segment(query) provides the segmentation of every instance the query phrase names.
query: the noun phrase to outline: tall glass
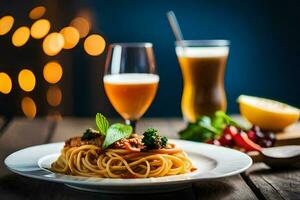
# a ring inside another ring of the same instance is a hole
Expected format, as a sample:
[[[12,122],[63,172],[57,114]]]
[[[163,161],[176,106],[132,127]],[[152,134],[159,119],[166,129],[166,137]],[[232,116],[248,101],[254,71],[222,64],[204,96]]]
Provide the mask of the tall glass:
[[[183,79],[183,91],[181,105],[182,112],[185,119],[190,122],[194,122],[199,116],[204,115],[212,116],[218,110],[226,111],[227,104],[225,91],[224,88],[224,75],[229,49],[229,41],[225,40],[186,40],[182,41],[176,42],[176,53],[179,61]]]
[[[135,132],[136,123],[148,109],[155,97],[159,81],[159,77],[156,72],[156,68],[154,55],[151,43],[121,43],[110,45],[106,61],[104,79],[103,77],[105,91],[111,103],[117,112],[120,114],[127,124],[131,125]]]

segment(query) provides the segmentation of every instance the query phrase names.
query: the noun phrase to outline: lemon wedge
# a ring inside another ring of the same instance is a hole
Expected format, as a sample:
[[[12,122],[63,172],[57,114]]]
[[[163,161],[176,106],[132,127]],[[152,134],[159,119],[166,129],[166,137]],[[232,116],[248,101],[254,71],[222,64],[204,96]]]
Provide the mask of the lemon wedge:
[[[251,96],[244,95],[240,95],[237,100],[239,104],[240,112],[243,117],[251,123],[258,126],[264,130],[277,131],[281,131],[286,127],[298,121],[300,113],[299,109],[283,103],[269,99],[262,98]]]

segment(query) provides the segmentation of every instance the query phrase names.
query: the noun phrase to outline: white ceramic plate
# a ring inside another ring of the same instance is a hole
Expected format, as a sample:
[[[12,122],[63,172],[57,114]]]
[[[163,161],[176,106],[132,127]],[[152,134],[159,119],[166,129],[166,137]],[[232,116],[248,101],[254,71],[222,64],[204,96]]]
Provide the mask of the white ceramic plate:
[[[4,161],[6,165],[11,171],[24,176],[49,181],[63,183],[71,187],[82,190],[115,193],[133,193],[170,191],[190,186],[193,182],[200,181],[204,181],[210,179],[216,179],[233,175],[243,172],[251,166],[252,160],[248,155],[232,149],[201,143],[179,140],[170,140],[171,143],[175,143],[178,147],[184,150],[192,160],[193,163],[197,170],[191,173],[187,174],[163,177],[155,178],[119,179],[101,178],[91,178],[59,174],[47,170],[51,164],[59,155],[64,143],[54,143],[29,147],[18,151],[8,156]]]

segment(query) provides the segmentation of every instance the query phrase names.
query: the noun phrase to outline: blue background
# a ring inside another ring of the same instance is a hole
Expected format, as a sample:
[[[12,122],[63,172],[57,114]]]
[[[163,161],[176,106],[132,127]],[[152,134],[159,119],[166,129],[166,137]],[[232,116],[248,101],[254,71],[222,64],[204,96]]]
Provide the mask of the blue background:
[[[52,31],[58,31],[65,26],[75,17],[77,12],[83,9],[89,10],[93,18],[93,25],[90,33],[100,33],[105,39],[107,43],[124,42],[150,42],[154,43],[154,49],[160,81],[158,93],[146,116],[154,116],[169,117],[181,115],[180,105],[182,86],[182,79],[174,48],[174,37],[166,17],[166,12],[171,10],[175,12],[182,29],[185,39],[227,39],[231,41],[230,52],[225,78],[225,87],[227,94],[229,113],[238,113],[238,106],[235,99],[241,94],[246,94],[276,99],[300,107],[299,80],[300,68],[299,64],[300,46],[299,35],[300,5],[299,1],[253,0],[242,1],[238,0],[159,0],[105,0],[59,0],[27,1],[21,4],[18,0],[8,0],[1,3],[1,16],[12,13],[16,18],[17,25],[31,25],[32,23],[27,16],[28,11],[35,6],[44,5],[48,8],[46,16],[53,24]],[[83,50],[83,39],[72,51],[64,51],[53,59],[61,60],[64,68],[64,76],[61,84],[63,91],[62,113],[80,116],[93,116],[95,112],[99,111],[109,116],[117,116],[106,97],[103,89],[102,80],[106,53],[97,57],[88,56]],[[11,74],[17,75],[20,66],[27,66],[40,70],[44,63],[51,59],[42,55],[40,47],[41,41],[32,40],[27,46],[17,49],[10,44],[11,34],[0,38],[1,47],[0,64],[2,70],[11,70]],[[21,114],[19,103],[22,93],[15,90],[11,95],[17,100],[11,101],[11,96],[0,97],[1,105],[10,105],[1,107],[1,114],[11,115],[13,108],[18,109],[17,114]],[[32,94],[38,100],[45,101],[45,88],[49,87],[44,83]],[[43,108],[42,112],[47,113],[46,102],[42,102],[38,105]],[[39,77],[38,81],[43,82],[43,78]]]
[[[182,84],[181,76],[174,48],[174,37],[169,26],[165,15],[168,10],[173,10],[176,14],[184,35],[185,39],[227,39],[231,41],[230,53],[225,78],[225,85],[228,101],[228,112],[237,114],[238,110],[236,99],[240,94],[247,94],[276,99],[300,107],[299,82],[300,67],[299,62],[299,27],[296,22],[300,19],[300,15],[297,9],[300,5],[295,1],[263,1],[259,0],[245,1],[227,1],[217,0],[195,1],[191,0],[179,1],[170,0],[160,1],[128,1],[94,1],[93,8],[98,20],[99,26],[108,42],[124,42],[147,41],[152,42],[154,46],[158,69],[161,79],[158,95],[147,115],[162,116],[180,116],[180,100]]]

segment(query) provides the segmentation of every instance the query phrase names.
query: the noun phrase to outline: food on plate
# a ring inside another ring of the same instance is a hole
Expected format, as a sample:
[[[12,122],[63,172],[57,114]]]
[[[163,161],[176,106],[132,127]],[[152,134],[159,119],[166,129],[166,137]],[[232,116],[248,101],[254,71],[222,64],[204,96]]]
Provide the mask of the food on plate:
[[[175,146],[175,144],[169,143],[167,138],[159,135],[155,129],[150,128],[145,131],[142,136],[136,134],[132,134],[132,127],[124,124],[118,123],[110,125],[106,118],[100,112],[96,116],[96,124],[99,130],[87,129],[82,136],[74,137],[67,140],[58,159],[52,165],[50,171],[78,176],[112,178],[139,178],[158,177],[183,174],[197,170],[193,166],[191,161],[185,152]]]
[[[203,116],[198,118],[198,120],[194,123],[189,123],[185,129],[180,131],[179,134],[181,139],[196,141],[201,142],[234,148],[247,152],[250,151],[261,151],[262,148],[266,147],[270,147],[274,145],[275,141],[275,137],[274,133],[270,132],[262,132],[259,127],[255,125],[251,126],[239,123],[234,120],[223,112],[221,111],[217,111],[214,117]]]
[[[268,99],[250,96],[242,95],[238,97],[238,101],[241,115],[251,123],[256,125],[260,127],[260,128],[264,130],[275,131],[281,131],[286,127],[298,121],[300,113],[299,109],[280,102]]]

